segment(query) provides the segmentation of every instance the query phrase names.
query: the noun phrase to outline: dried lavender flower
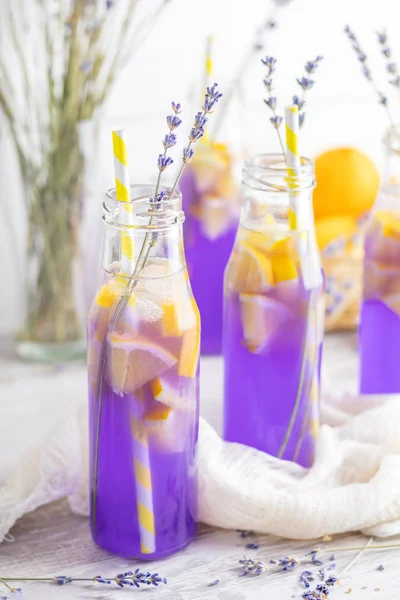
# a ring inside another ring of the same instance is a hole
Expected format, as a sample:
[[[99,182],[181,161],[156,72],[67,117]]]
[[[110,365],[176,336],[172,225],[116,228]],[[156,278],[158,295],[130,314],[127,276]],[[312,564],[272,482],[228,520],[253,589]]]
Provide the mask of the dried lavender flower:
[[[172,158],[164,155],[160,154],[157,162],[159,170],[161,173],[163,171],[174,162]]]
[[[353,30],[347,25],[344,30],[344,31],[351,43],[353,49],[362,66],[362,72],[364,76],[372,85],[378,97],[378,100],[381,105],[385,107],[390,122],[393,126],[393,120],[390,113],[388,105],[388,98],[380,90],[377,86],[373,78],[372,73],[367,63],[367,54],[362,50],[358,40]],[[378,42],[385,47],[383,47],[382,52],[386,58],[390,58],[391,54],[390,49],[386,46],[387,40],[386,32],[380,32],[378,35]],[[397,72],[394,63],[390,63],[390,70],[389,72],[393,74]]]
[[[284,118],[278,115],[276,115],[272,117],[271,116],[270,121],[273,125],[275,129],[278,129],[280,126]]]
[[[208,586],[208,587],[212,587],[218,585],[219,583],[219,579],[215,579],[215,580],[209,583]]]
[[[255,543],[247,543],[245,546],[245,548],[250,549],[254,549],[254,550],[259,548],[259,545]]]
[[[383,564],[380,564],[377,569],[377,570],[382,571],[385,569],[385,568]]]
[[[166,134],[163,143],[164,149],[168,149],[172,147],[176,144],[177,138],[176,134],[172,133],[168,133],[170,134]]]
[[[176,115],[168,115],[166,119],[167,121],[167,125],[171,131],[177,128],[182,122],[182,120]]]
[[[171,103],[172,109],[176,115],[181,113],[182,111],[181,105],[182,104],[173,102]]]
[[[201,139],[205,132],[204,128],[208,121],[208,116],[223,95],[218,89],[218,83],[215,83],[211,86],[207,87],[203,107],[203,112],[199,111],[195,116],[193,125],[189,134],[189,144],[183,149],[182,158],[182,164],[174,184],[171,191],[171,196],[179,182],[179,181],[185,167],[191,160],[193,158],[194,152],[193,148],[191,148],[192,144]]]

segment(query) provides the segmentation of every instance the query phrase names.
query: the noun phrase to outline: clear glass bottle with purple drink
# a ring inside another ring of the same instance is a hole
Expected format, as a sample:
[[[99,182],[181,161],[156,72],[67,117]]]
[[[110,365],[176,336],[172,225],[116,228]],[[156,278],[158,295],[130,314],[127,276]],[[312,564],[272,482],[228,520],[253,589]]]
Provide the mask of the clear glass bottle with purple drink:
[[[193,290],[202,318],[202,353],[212,355],[222,353],[223,288],[223,274],[233,246],[239,218],[240,190],[236,158],[228,145],[208,140],[201,141],[191,164],[187,166],[179,185],[183,198],[186,220],[184,226],[185,245],[188,269]]]
[[[224,395],[224,435],[226,440],[243,443],[273,455],[310,467],[313,461],[316,439],[319,429],[319,393],[323,330],[322,272],[315,238],[311,196],[314,185],[313,162],[302,158],[301,174],[297,179],[297,199],[305,226],[303,230],[291,231],[289,224],[289,196],[287,168],[280,155],[259,155],[247,161],[243,173],[244,184],[240,224],[233,251],[225,272],[224,343],[225,374]]]
[[[155,186],[131,186],[131,214],[126,208],[126,203],[116,201],[114,189],[107,193],[104,205],[105,241],[101,282],[90,311],[88,325],[88,349],[90,433],[91,528],[94,540],[107,550],[124,556],[152,559],[163,557],[179,550],[189,543],[195,535],[197,516],[197,465],[200,321],[198,308],[192,294],[186,268],[182,236],[181,194],[175,191],[170,199],[166,187],[162,210],[156,209],[149,199]],[[121,238],[126,235],[132,240],[137,268],[136,276],[128,277],[121,274]]]
[[[364,244],[364,264],[363,297],[361,311],[359,337],[360,363],[360,391],[365,394],[400,393],[400,371],[398,358],[400,354],[400,127],[389,129],[385,139],[386,155],[385,169],[380,191],[370,217]]]

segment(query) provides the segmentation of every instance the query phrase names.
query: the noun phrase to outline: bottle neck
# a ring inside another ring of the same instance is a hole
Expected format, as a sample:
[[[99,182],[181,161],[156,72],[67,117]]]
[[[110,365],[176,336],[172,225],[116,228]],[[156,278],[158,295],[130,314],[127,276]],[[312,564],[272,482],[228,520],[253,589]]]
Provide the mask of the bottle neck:
[[[146,277],[150,278],[173,274],[182,270],[185,266],[182,226],[184,219],[184,214],[181,209],[181,193],[176,190],[171,198],[169,188],[160,188],[159,192],[164,192],[164,196],[161,202],[156,204],[153,200],[154,186],[138,186],[131,186],[131,202],[123,202],[116,200],[114,188],[107,193],[103,207],[103,221],[105,225],[105,240],[103,252],[103,267],[105,271],[129,277],[135,272],[138,277]],[[141,265],[139,271],[137,265]]]
[[[300,231],[305,229],[314,232],[314,220],[312,206],[312,191],[315,186],[313,163],[308,159],[302,158],[300,173],[295,177],[289,174],[287,166],[282,155],[274,154],[267,154],[253,156],[247,161],[243,170],[243,186],[241,220],[241,224],[247,227],[256,229],[268,219],[283,227],[290,228],[290,214],[293,210],[297,217],[297,224],[296,228]]]
[[[383,141],[385,150],[385,161],[382,182],[382,189],[388,194],[396,196],[400,196],[400,126],[396,126],[388,129]]]

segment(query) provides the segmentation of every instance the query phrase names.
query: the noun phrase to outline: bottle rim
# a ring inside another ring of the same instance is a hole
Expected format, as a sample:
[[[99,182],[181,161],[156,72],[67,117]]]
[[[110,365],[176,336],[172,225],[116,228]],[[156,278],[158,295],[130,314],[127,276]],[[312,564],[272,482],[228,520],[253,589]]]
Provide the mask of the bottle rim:
[[[295,175],[290,174],[284,155],[277,153],[265,153],[255,155],[246,160],[242,172],[242,183],[255,190],[264,192],[275,195],[284,194],[289,194],[294,188],[299,192],[313,189],[315,186],[314,163],[311,159],[301,156],[300,158],[301,164],[300,173]]]
[[[113,187],[107,190],[103,204],[103,212],[102,219],[104,223],[117,229],[141,230],[152,231],[158,231],[182,224],[185,219],[184,213],[181,208],[182,204],[182,193],[176,188],[171,195],[172,188],[165,186],[159,186],[158,193],[164,192],[164,197],[159,208],[149,200],[154,196],[155,184],[132,184],[130,187],[130,201],[127,202],[116,199],[116,188]]]

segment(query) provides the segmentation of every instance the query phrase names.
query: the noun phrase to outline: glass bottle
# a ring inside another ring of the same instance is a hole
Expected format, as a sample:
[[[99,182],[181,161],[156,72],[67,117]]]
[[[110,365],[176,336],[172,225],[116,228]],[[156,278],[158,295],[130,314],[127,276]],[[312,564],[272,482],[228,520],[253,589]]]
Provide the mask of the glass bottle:
[[[188,544],[195,535],[197,516],[197,465],[200,321],[199,312],[191,290],[186,268],[182,235],[183,213],[181,209],[181,194],[175,190],[171,198],[169,188],[162,189],[166,195],[160,208],[155,208],[151,198],[155,186],[132,186],[130,208],[115,199],[115,189],[107,192],[104,205],[105,241],[101,282],[90,311],[88,325],[88,351],[90,438],[91,525],[93,539],[105,549],[124,556],[151,559],[163,557],[179,550]],[[136,268],[131,278],[121,274],[121,236],[128,236],[133,242]]]
[[[400,371],[397,358],[400,354],[400,127],[389,128],[384,140],[386,155],[384,174],[376,202],[370,216],[364,246],[363,297],[361,311],[359,337],[360,363],[360,391],[365,394],[388,393],[400,393]]]
[[[217,122],[212,138],[205,136],[198,145],[193,160],[186,168],[179,185],[182,194],[186,219],[184,227],[185,246],[189,273],[194,295],[199,306],[202,319],[202,337],[201,350],[203,354],[210,355],[222,354],[223,284],[224,271],[234,244],[240,214],[240,150],[241,142],[238,135],[237,111],[234,106],[224,120],[224,124],[220,129],[218,118],[225,115],[216,115]],[[235,116],[237,121],[232,122]]]
[[[296,201],[298,205],[298,230],[292,231],[289,225],[289,176],[281,155],[256,155],[246,163],[243,173],[243,193],[241,218],[234,248],[225,272],[224,340],[225,375],[224,398],[224,434],[226,440],[243,443],[278,457],[309,467],[313,462],[315,443],[319,428],[319,390],[323,332],[322,272],[315,237],[311,196],[314,185],[313,162],[302,158],[301,174],[296,179]]]

